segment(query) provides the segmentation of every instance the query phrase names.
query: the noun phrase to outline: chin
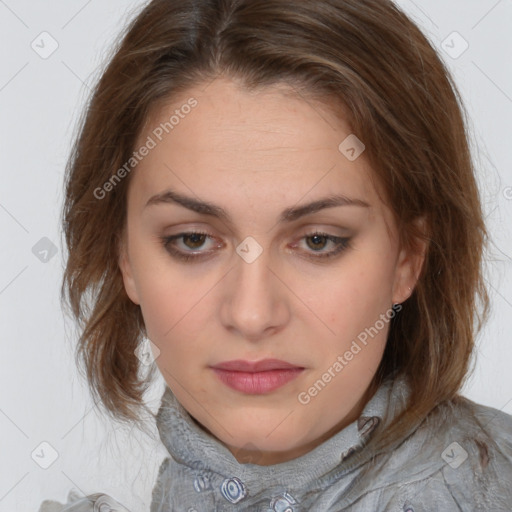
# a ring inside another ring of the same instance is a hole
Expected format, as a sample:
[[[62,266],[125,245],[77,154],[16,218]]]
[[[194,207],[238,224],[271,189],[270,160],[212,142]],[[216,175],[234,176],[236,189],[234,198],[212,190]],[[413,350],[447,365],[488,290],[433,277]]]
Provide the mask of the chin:
[[[299,433],[284,427],[278,420],[274,425],[263,428],[259,428],[253,424],[244,429],[244,425],[239,425],[236,432],[230,431],[232,437],[228,436],[222,441],[230,446],[235,450],[253,450],[259,452],[288,452],[296,449],[303,444],[302,440],[305,433]]]

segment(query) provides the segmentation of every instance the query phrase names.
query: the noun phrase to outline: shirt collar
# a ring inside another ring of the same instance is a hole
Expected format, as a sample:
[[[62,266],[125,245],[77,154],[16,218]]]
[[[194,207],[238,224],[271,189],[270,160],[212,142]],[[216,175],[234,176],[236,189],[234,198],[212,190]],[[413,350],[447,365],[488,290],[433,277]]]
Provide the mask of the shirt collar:
[[[201,428],[179,402],[166,384],[160,408],[157,415],[157,425],[162,442],[175,462],[179,465],[189,467],[194,487],[198,493],[208,488],[208,474],[214,473],[226,477],[227,486],[224,497],[235,504],[237,494],[244,494],[249,487],[251,495],[263,494],[268,486],[282,485],[285,487],[291,480],[297,487],[310,488],[314,481],[326,478],[334,471],[339,478],[340,471],[353,469],[355,461],[360,464],[373,455],[364,451],[364,446],[381,422],[385,427],[406,404],[409,390],[403,377],[388,379],[380,386],[364,408],[359,418],[311,451],[295,459],[274,465],[266,466],[250,463],[240,463],[219,440]]]

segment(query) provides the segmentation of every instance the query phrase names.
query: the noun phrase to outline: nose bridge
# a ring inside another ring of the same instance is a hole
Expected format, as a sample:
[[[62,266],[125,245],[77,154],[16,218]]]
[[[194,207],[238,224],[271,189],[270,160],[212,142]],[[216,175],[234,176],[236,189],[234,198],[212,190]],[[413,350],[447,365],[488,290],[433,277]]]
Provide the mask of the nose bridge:
[[[237,330],[243,336],[247,338],[256,339],[262,336],[271,329],[275,329],[281,326],[286,322],[288,309],[279,282],[271,271],[270,251],[265,249],[251,237],[247,237],[237,248],[237,254],[228,293],[224,298],[222,313],[222,319],[226,328]]]

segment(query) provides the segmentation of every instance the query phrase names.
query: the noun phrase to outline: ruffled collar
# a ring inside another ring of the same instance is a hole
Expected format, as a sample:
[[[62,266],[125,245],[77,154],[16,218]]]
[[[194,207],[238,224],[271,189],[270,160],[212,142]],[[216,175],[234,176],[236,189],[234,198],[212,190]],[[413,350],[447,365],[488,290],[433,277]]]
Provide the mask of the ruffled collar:
[[[347,472],[373,455],[365,452],[364,447],[379,424],[386,425],[405,406],[409,392],[408,386],[403,378],[387,380],[380,386],[366,405],[358,419],[311,451],[295,459],[274,465],[264,466],[250,463],[240,463],[226,447],[216,438],[201,428],[179,402],[166,384],[160,408],[157,415],[157,425],[161,440],[174,461],[183,471],[174,468],[175,478],[168,480],[177,485],[186,484],[179,479],[188,478],[187,487],[192,485],[198,494],[212,488],[211,475],[218,483],[220,475],[222,485],[218,486],[224,498],[231,503],[236,503],[247,496],[265,495],[268,489],[279,487],[288,488],[291,481],[295,489],[310,489],[317,486],[324,486],[334,479],[339,479],[341,473]]]

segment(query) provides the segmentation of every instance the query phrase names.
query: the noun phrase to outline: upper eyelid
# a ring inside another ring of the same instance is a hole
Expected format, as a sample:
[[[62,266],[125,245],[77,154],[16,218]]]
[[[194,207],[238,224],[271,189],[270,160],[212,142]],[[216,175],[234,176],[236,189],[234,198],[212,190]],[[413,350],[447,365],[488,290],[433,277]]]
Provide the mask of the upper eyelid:
[[[307,223],[314,226],[316,224],[320,226],[323,224],[327,227],[320,227],[300,226],[293,228],[294,232],[298,231],[302,233],[301,237],[319,233],[334,237],[345,238],[351,237],[354,229],[347,226],[335,226],[320,222],[321,223]],[[203,234],[215,239],[224,238],[224,237],[229,238],[234,234],[224,232],[221,229],[219,235],[213,233],[219,230],[215,228],[212,229],[192,226],[190,227],[184,227],[172,234],[167,235],[168,237],[185,235],[190,234]],[[241,241],[250,235],[241,233],[239,237]],[[339,231],[337,233],[333,231]]]

